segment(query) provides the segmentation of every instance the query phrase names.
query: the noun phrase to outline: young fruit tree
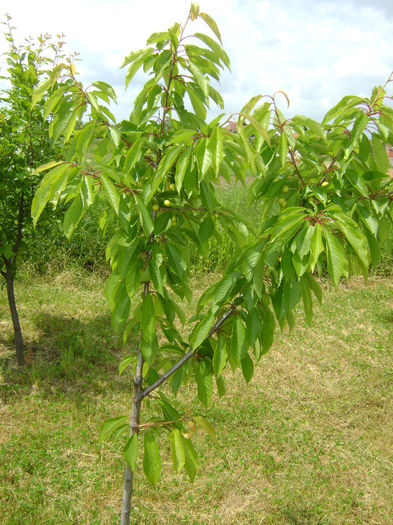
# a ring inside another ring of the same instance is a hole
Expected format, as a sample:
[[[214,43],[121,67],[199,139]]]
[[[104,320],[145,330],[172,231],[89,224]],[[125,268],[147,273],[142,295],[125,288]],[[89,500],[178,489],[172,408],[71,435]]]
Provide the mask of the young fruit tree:
[[[122,453],[126,462],[121,524],[129,524],[134,475],[140,462],[148,481],[156,486],[161,472],[160,446],[164,437],[168,437],[175,471],[185,470],[192,481],[199,466],[191,437],[198,427],[216,440],[214,428],[200,415],[186,415],[173,399],[178,391],[196,382],[197,397],[204,406],[210,405],[215,387],[219,396],[225,395],[225,370],[240,368],[247,383],[252,379],[255,364],[272,345],[276,325],[294,327],[294,309],[302,302],[307,320],[311,321],[314,295],[321,302],[322,295],[316,274],[327,271],[335,285],[352,270],[360,270],[366,278],[370,263],[379,261],[379,240],[393,219],[393,182],[387,174],[388,163],[384,144],[393,140],[393,109],[385,104],[385,86],[374,88],[370,98],[347,96],[328,112],[321,123],[301,115],[287,120],[277,105],[277,97],[287,97],[282,91],[273,96],[254,96],[235,116],[222,114],[207,123],[207,110],[212,102],[223,108],[222,97],[212,84],[229,65],[216,22],[192,3],[185,25],[175,24],[166,31],[152,34],[143,49],[129,53],[124,62],[127,86],[141,68],[149,77],[135,100],[129,119],[117,122],[107,106],[116,98],[111,86],[99,81],[86,88],[76,79],[74,65],[63,65],[63,81],[45,103],[45,111],[53,113],[53,130],[64,134],[65,157],[39,169],[47,171],[33,200],[32,210],[35,224],[47,203],[61,199],[71,203],[64,217],[64,232],[70,237],[87,209],[100,199],[108,205],[100,225],[116,220],[117,231],[105,250],[112,272],[106,283],[106,295],[112,310],[113,329],[136,341],[134,350],[120,361],[119,373],[131,367],[133,380],[130,423],[126,415],[111,418],[102,425],[100,440],[123,439]],[[226,231],[237,247],[221,278],[200,296],[194,316],[187,319],[180,302],[191,300],[190,257],[195,246],[203,258],[208,256],[209,239],[220,238]],[[249,199],[264,204],[260,223],[250,225],[220,203],[215,190],[222,180],[249,185]],[[36,103],[47,87],[53,87],[60,73],[56,71],[35,93]],[[188,31],[195,19],[206,22],[210,34]],[[149,421],[141,415],[143,403],[149,399],[155,414]],[[228,131],[228,121],[236,119],[237,132]]]
[[[47,71],[52,70],[62,53],[62,42],[53,43],[48,35],[42,36],[35,40],[29,40],[23,45],[17,45],[14,39],[10,16],[5,23],[7,28],[5,34],[10,47],[5,54],[7,65],[7,75],[2,77],[6,87],[0,91],[0,273],[6,284],[8,301],[13,324],[16,353],[18,365],[25,365],[24,344],[14,293],[14,282],[18,261],[28,257],[29,247],[35,238],[30,211],[33,196],[41,177],[33,172],[35,168],[59,153],[59,148],[48,138],[49,120],[43,110],[43,100],[31,108],[32,94]],[[47,224],[50,216],[46,211]],[[45,226],[41,220],[41,227]]]

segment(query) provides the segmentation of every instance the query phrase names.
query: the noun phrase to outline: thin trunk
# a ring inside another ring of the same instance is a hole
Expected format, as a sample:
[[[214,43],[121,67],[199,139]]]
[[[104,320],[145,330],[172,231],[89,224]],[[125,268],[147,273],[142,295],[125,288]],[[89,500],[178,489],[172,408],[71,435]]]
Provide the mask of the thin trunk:
[[[14,332],[14,340],[16,351],[17,362],[19,366],[25,365],[24,349],[25,349],[16,305],[14,291],[14,278],[12,268],[12,263],[10,259],[5,259],[5,265],[6,269],[5,276],[7,288],[7,292],[8,302],[12,319]]]
[[[138,349],[138,358],[135,377],[134,379],[133,394],[130,423],[130,436],[139,431],[140,415],[141,405],[143,398],[143,378],[142,373],[144,361],[141,351],[141,342],[139,342]],[[130,470],[127,463],[125,470],[122,504],[121,519],[121,525],[130,525],[130,520],[131,506],[132,500],[134,475]],[[147,281],[144,288],[144,296],[146,296],[149,291],[149,284]]]
[[[139,428],[139,418],[141,410],[142,396],[142,372],[143,360],[139,350],[137,373],[134,380],[134,394],[132,400],[131,417],[130,424],[131,430],[130,435],[135,434]],[[132,493],[133,489],[134,475],[127,464],[126,466],[124,477],[123,500],[121,510],[121,525],[129,525],[130,521],[131,507]]]

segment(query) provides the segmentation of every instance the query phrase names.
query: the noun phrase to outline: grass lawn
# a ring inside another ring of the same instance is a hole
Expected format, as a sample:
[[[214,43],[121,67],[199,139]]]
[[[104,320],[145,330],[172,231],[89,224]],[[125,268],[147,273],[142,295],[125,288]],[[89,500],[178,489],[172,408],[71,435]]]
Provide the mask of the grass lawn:
[[[193,485],[184,474],[178,475],[173,471],[168,443],[161,443],[163,471],[157,490],[150,487],[142,475],[137,474],[133,520],[134,524],[273,524],[393,524],[393,279],[373,278],[367,283],[354,279],[337,290],[325,288],[324,305],[315,307],[315,319],[309,328],[301,316],[294,331],[279,334],[272,350],[263,357],[248,388],[240,374],[227,371],[227,394],[219,403],[216,398],[208,410],[196,401],[194,387],[177,397],[187,411],[208,417],[217,430],[220,442],[216,444],[199,432],[193,441],[200,457],[200,468]],[[117,375],[118,360],[127,350],[111,331],[108,308],[103,297],[103,282],[96,277],[67,272],[55,277],[21,278],[16,287],[22,325],[31,350],[32,367],[20,372],[12,366],[0,374],[0,524],[5,525],[29,524],[66,525],[118,523],[122,491],[123,463],[113,446],[98,447],[97,436],[100,425],[106,418],[128,413],[130,404],[130,375]],[[10,353],[11,330],[5,295],[2,291],[0,298],[0,357]],[[199,280],[213,280],[214,275],[206,275]]]

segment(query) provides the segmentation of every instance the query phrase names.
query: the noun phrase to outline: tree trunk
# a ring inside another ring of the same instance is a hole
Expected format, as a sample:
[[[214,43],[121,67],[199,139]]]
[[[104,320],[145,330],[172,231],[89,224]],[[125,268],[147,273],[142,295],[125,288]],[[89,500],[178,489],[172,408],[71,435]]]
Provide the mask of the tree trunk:
[[[14,334],[14,345],[15,343],[17,362],[20,367],[21,366],[25,365],[25,361],[24,350],[25,348],[16,305],[14,291],[14,278],[12,268],[12,263],[10,259],[5,259],[6,270],[5,274],[7,288],[7,292],[8,302],[13,324]]]
[[[134,474],[130,470],[128,465],[126,465],[124,481],[123,496],[122,502],[121,525],[129,525],[130,521],[131,505],[132,501],[133,485]],[[131,435],[138,431],[140,410],[141,406],[142,398],[140,397],[141,389],[136,387],[134,382],[134,392],[131,416]]]
[[[142,399],[142,382],[143,380],[142,375],[143,359],[139,348],[138,356],[137,371],[134,381],[133,397],[130,422],[130,436],[138,432],[140,419],[140,414]],[[133,481],[134,475],[130,470],[128,465],[126,465],[124,481],[121,520],[121,525],[129,525],[130,521],[131,506],[133,489]]]
[[[143,398],[143,376],[142,374],[144,361],[141,350],[141,338],[138,345],[138,358],[136,367],[136,371],[134,379],[133,396],[130,421],[130,436],[139,431],[141,405]],[[121,525],[130,525],[130,520],[131,506],[132,500],[134,475],[130,470],[127,463],[125,470],[122,504],[121,519]],[[144,288],[144,298],[149,292],[149,282],[146,282]]]

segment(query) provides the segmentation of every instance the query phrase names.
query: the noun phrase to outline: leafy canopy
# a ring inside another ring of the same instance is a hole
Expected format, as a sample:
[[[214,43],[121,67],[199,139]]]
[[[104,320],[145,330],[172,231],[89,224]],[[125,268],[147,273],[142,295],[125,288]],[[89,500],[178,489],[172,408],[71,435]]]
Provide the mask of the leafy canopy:
[[[12,261],[15,272],[17,255],[28,256],[28,247],[33,235],[32,221],[30,215],[31,202],[41,178],[34,170],[37,166],[59,154],[59,148],[54,142],[48,139],[48,129],[50,125],[47,114],[43,112],[44,101],[48,98],[47,93],[33,108],[31,104],[33,93],[42,79],[64,55],[62,49],[63,43],[59,34],[59,42],[53,42],[47,34],[34,39],[30,39],[24,44],[18,46],[14,39],[9,15],[5,21],[6,28],[5,37],[9,44],[9,50],[5,53],[7,66],[6,74],[1,77],[6,87],[0,91],[0,270],[4,274],[5,259]],[[45,221],[41,221],[42,227]]]
[[[156,436],[161,429],[168,436],[175,470],[185,469],[191,479],[195,479],[198,460],[190,439],[198,426],[215,439],[211,425],[201,416],[188,416],[175,406],[161,386],[168,381],[175,396],[183,384],[195,380],[198,398],[204,406],[210,405],[215,388],[221,396],[225,394],[225,370],[240,368],[247,383],[252,378],[255,364],[272,345],[276,327],[294,326],[294,309],[302,302],[308,322],[312,320],[313,296],[321,302],[322,294],[315,274],[326,270],[335,285],[352,270],[359,269],[366,278],[369,265],[379,261],[379,240],[392,220],[393,183],[387,172],[386,143],[393,143],[393,110],[385,102],[387,85],[373,89],[370,98],[344,97],[320,123],[302,115],[286,120],[276,101],[286,93],[253,97],[237,114],[226,117],[224,113],[208,123],[207,110],[213,102],[223,109],[223,99],[214,86],[222,70],[230,66],[216,23],[193,3],[186,23],[150,36],[145,47],[128,55],[124,61],[126,86],[140,69],[149,77],[135,100],[129,119],[117,122],[109,108],[109,102],[117,100],[113,88],[102,81],[85,88],[77,79],[74,65],[62,65],[36,90],[34,100],[38,104],[47,89],[54,89],[44,106],[44,114],[53,116],[50,131],[53,140],[62,137],[66,147],[64,158],[39,168],[46,172],[34,199],[32,209],[35,223],[48,202],[66,201],[70,204],[64,219],[64,232],[71,237],[85,211],[99,199],[107,204],[99,223],[104,229],[109,221],[115,221],[118,227],[105,252],[113,270],[106,284],[106,296],[111,306],[113,328],[124,333],[124,340],[134,334],[140,344],[120,362],[120,374],[130,367],[134,378],[134,407],[158,388],[160,394],[153,399],[158,412],[151,421],[140,423],[138,408],[123,453],[131,471],[135,471],[143,437],[143,469],[151,484],[156,485],[162,465]],[[179,300],[191,300],[190,257],[192,245],[206,258],[210,238],[219,238],[227,231],[237,247],[222,277],[200,297],[194,317],[187,319]],[[223,179],[230,183],[249,181],[249,199],[263,202],[261,223],[252,225],[223,206],[215,194]],[[101,440],[122,436],[129,428],[125,417],[109,419],[102,428]],[[189,23],[200,17],[209,26],[211,34],[188,33]],[[235,120],[237,132],[228,131],[228,122]]]

